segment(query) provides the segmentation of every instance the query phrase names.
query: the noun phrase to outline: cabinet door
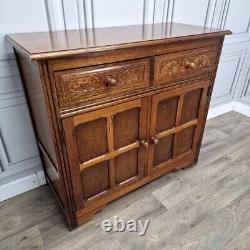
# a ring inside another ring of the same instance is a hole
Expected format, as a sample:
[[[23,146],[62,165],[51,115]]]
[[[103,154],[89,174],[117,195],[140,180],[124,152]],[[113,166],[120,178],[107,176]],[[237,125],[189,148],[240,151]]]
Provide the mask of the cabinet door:
[[[157,94],[152,97],[152,102],[150,128],[150,142],[149,150],[148,173],[160,168],[169,168],[171,169],[178,168],[179,164],[190,164],[194,161],[197,151],[197,146],[202,134],[201,132],[204,124],[206,109],[209,81],[200,81],[178,89]]]
[[[63,123],[65,134],[68,159],[71,175],[76,208],[79,209],[90,202],[106,194],[135,182],[143,177],[144,173],[144,166],[145,150],[142,144],[146,137],[147,99],[143,98],[106,108],[64,119]]]

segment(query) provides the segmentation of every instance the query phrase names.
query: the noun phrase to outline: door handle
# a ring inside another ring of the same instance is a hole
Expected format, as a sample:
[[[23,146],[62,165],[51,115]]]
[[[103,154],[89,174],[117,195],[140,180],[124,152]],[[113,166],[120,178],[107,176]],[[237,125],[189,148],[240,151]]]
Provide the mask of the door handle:
[[[143,140],[141,140],[140,143],[143,147],[147,149],[149,147],[149,143],[147,141]]]
[[[157,143],[158,145],[159,141],[157,138],[153,137],[152,136],[151,141],[152,143],[156,145]]]

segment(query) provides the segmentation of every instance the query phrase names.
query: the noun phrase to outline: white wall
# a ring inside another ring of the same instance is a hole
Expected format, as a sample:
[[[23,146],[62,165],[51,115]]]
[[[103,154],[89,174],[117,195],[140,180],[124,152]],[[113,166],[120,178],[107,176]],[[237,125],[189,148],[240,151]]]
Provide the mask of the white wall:
[[[57,30],[77,28],[114,26],[146,23],[172,21],[214,27],[231,29],[234,34],[226,38],[217,76],[209,116],[211,117],[234,109],[250,116],[250,56],[249,52],[250,44],[250,29],[249,25],[250,17],[250,0],[135,0],[59,0],[0,0],[0,7],[0,160],[0,200],[4,199],[40,185],[44,183],[41,166],[26,104],[15,61],[11,50],[2,39],[6,33],[50,30]]]
[[[17,67],[12,50],[4,40],[5,33],[39,31],[48,30],[48,25],[44,0],[1,0],[0,3],[0,201],[32,188],[38,186],[44,182],[41,170],[41,163],[39,158],[30,118],[25,98]]]

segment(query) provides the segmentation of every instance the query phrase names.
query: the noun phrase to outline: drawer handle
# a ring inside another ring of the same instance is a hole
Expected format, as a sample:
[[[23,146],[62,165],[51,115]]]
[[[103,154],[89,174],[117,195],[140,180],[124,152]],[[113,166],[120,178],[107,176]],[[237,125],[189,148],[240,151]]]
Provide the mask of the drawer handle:
[[[143,147],[147,149],[149,147],[149,143],[147,141],[143,140],[140,141],[140,142]]]
[[[105,80],[106,86],[109,87],[113,87],[117,85],[117,80],[113,78],[109,77],[108,76]]]
[[[156,138],[152,137],[151,140],[152,143],[154,144],[158,144],[159,142],[160,141]]]
[[[196,68],[196,64],[193,62],[187,62],[185,65],[186,68],[189,69],[195,69]]]

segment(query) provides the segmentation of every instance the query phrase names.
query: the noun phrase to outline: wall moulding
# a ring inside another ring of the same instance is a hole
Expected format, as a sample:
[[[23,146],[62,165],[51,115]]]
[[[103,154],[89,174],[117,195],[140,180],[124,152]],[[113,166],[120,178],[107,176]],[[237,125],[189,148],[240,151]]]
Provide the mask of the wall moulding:
[[[221,57],[216,79],[212,101],[213,106],[214,105],[229,101],[235,99],[236,94],[241,73],[244,66],[244,62],[247,51],[246,49],[241,49],[243,50],[239,50],[231,52],[224,52]],[[230,67],[230,72],[226,73]]]

